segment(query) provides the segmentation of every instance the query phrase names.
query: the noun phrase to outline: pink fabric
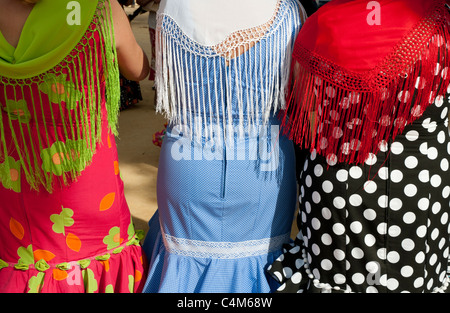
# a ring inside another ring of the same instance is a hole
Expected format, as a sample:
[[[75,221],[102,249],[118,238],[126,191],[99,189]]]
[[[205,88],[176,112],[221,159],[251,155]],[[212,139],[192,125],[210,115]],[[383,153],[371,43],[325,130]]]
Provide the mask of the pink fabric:
[[[6,189],[0,179],[0,236],[2,243],[0,250],[0,292],[140,292],[145,282],[146,264],[145,257],[136,237],[129,209],[124,194],[124,186],[119,174],[118,156],[114,137],[109,130],[105,105],[105,90],[103,81],[101,90],[103,102],[102,107],[102,135],[92,162],[75,182],[65,186],[56,177],[53,192],[49,193],[42,186],[39,192],[31,189],[24,176],[20,174],[21,186],[20,190]],[[30,97],[42,97],[48,135],[52,133],[49,143],[44,143],[46,149],[55,142],[55,131],[64,138],[63,123],[69,124],[64,115],[56,114],[55,128],[50,117],[50,107],[56,112],[57,104],[51,104],[47,95],[41,93],[35,84],[31,86],[32,93],[25,92],[23,96],[31,113],[35,110],[30,106]],[[29,122],[34,133],[43,132],[43,123],[40,117],[35,122],[33,113]],[[2,110],[2,119],[5,126],[9,124],[6,112]],[[6,132],[6,143],[12,143],[11,133]],[[7,95],[8,99],[14,99],[15,95],[12,88]],[[81,69],[71,68],[74,72],[82,71],[86,66],[83,61]],[[13,127],[17,127],[19,121],[13,120]],[[91,44],[84,49],[93,49]],[[11,155],[17,160],[17,153]],[[5,99],[0,99],[2,106]]]

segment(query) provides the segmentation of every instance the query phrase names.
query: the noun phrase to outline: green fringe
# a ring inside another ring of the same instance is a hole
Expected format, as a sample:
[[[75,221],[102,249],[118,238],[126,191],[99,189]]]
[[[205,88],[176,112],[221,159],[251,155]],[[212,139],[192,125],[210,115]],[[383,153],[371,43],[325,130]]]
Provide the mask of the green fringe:
[[[20,178],[22,173],[32,189],[39,190],[42,185],[48,192],[52,192],[56,178],[65,186],[77,179],[81,173],[91,162],[102,136],[102,121],[101,102],[106,98],[108,125],[112,134],[117,135],[117,126],[119,110],[120,90],[119,71],[115,46],[114,31],[110,3],[106,0],[100,0],[90,26],[81,41],[68,57],[61,61],[58,66],[38,76],[19,80],[0,76],[6,102],[2,107],[2,114],[7,116],[6,123],[0,118],[0,180],[5,188],[20,192]],[[26,103],[24,97],[37,87],[40,92],[39,99],[32,99],[32,103]],[[98,54],[103,65],[104,77],[99,73]],[[100,33],[100,45],[90,31]],[[106,90],[104,95],[100,87],[103,79],[105,80]],[[81,69],[81,73],[73,73],[71,67]],[[15,95],[7,97],[6,90],[13,91]],[[11,133],[11,138],[6,138],[6,129]],[[45,103],[43,97],[48,97],[50,104]],[[56,116],[62,121],[62,125],[58,125]],[[63,130],[57,133],[58,126]],[[82,67],[82,58],[86,60]],[[18,154],[18,160],[13,156]],[[67,69],[67,74],[62,73]]]

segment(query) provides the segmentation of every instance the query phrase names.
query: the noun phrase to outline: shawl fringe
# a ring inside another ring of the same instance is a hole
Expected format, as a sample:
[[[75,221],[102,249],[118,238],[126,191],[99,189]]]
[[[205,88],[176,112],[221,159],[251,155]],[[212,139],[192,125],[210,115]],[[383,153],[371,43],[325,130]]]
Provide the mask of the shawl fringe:
[[[450,41],[449,30],[449,13],[443,4],[435,7],[430,15],[419,23],[395,48],[391,54],[378,66],[370,71],[362,73],[351,72],[301,47],[295,47],[291,69],[291,87],[286,109],[281,113],[283,133],[301,147],[318,153],[326,157],[329,165],[333,165],[338,162],[355,163],[363,163],[366,159],[380,150],[380,146],[402,133],[405,127],[418,119],[433,102],[442,99],[450,83],[448,45]]]
[[[90,163],[101,139],[102,121],[102,104],[106,102],[109,127],[112,133],[117,134],[117,124],[120,94],[119,85],[119,73],[115,46],[113,25],[109,1],[100,0],[91,23],[83,37],[68,56],[52,69],[35,77],[24,79],[16,79],[0,76],[0,92],[1,112],[3,116],[0,120],[0,180],[4,187],[20,193],[21,183],[20,175],[24,175],[31,188],[37,190],[42,186],[50,193],[57,177],[61,185],[66,185],[75,180]]]

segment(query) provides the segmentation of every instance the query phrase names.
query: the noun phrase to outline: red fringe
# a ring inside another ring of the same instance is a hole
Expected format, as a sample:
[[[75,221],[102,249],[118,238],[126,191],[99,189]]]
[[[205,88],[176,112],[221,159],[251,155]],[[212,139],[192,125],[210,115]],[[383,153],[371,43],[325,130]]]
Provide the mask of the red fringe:
[[[450,82],[449,68],[450,60],[448,53],[450,13],[441,5],[429,19],[425,20],[406,37],[389,57],[377,68],[364,74],[351,73],[328,61],[299,48],[294,51],[291,73],[291,84],[286,109],[281,112],[283,133],[300,146],[325,156],[329,165],[339,162],[354,163],[362,163],[372,154],[376,154],[380,149],[380,145],[402,133],[405,127],[420,117],[427,108],[435,101],[436,97],[444,94]]]

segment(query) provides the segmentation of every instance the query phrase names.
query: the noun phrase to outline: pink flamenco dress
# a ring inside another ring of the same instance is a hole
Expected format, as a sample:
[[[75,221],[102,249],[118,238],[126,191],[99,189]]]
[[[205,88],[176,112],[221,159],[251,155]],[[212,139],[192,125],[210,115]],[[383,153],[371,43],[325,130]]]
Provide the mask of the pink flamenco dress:
[[[10,46],[0,33],[0,103],[1,107],[0,142],[0,236],[2,240],[0,251],[0,292],[25,293],[97,293],[114,292],[119,293],[140,292],[145,281],[147,263],[134,228],[131,215],[124,195],[124,187],[119,173],[118,156],[114,139],[120,95],[116,50],[104,48],[113,44],[109,1],[80,1],[82,19],[78,27],[56,20],[67,16],[66,1],[41,0],[34,7],[25,25],[17,48]],[[62,34],[68,34],[36,46],[26,41],[30,38],[45,39],[58,22]],[[23,51],[34,49],[32,57]],[[34,31],[41,26],[41,32]],[[59,10],[65,14],[55,14]]]

